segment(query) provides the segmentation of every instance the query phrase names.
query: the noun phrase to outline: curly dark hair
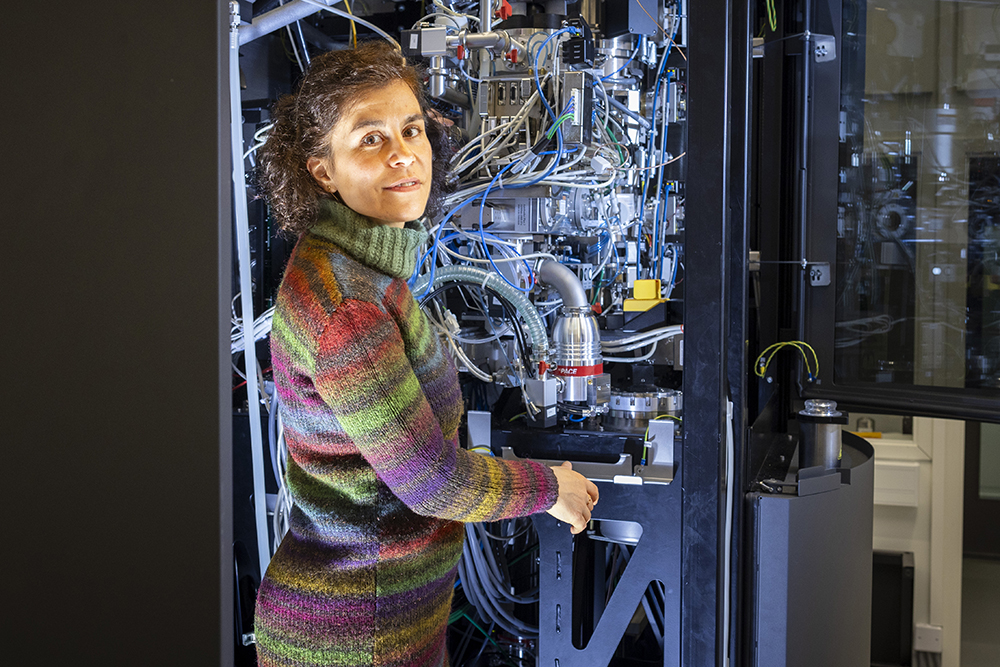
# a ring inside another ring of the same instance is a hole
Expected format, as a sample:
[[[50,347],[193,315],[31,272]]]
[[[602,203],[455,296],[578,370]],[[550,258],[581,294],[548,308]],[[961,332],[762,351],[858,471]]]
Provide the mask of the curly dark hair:
[[[449,142],[445,128],[427,113],[429,106],[422,84],[422,73],[389,44],[380,40],[363,43],[353,50],[332,51],[313,58],[296,91],[279,99],[272,112],[272,127],[258,157],[256,185],[268,202],[282,232],[296,238],[315,222],[321,198],[334,197],[318,184],[306,167],[308,158],[330,159],[327,135],[345,113],[366,93],[399,80],[410,87],[425,114],[426,135],[433,151],[431,187],[426,214],[433,215],[438,209],[449,180],[448,160]]]

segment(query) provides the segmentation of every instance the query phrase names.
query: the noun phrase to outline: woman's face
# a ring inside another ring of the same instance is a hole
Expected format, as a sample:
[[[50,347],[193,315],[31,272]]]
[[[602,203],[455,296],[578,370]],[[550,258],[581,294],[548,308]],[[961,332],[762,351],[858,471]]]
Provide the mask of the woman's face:
[[[407,84],[400,80],[364,94],[360,101],[343,116],[328,135],[330,159],[309,158],[307,167],[319,184],[329,192],[338,192],[344,203],[356,212],[387,224],[402,227],[405,222],[419,218],[425,210],[430,190],[432,171],[432,149],[425,132],[424,117],[417,99]]]

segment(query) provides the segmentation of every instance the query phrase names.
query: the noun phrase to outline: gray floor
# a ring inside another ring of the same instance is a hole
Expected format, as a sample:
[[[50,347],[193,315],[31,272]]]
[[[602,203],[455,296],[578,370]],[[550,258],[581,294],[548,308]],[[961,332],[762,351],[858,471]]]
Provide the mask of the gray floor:
[[[961,667],[1000,667],[1000,561],[966,558],[963,563]]]

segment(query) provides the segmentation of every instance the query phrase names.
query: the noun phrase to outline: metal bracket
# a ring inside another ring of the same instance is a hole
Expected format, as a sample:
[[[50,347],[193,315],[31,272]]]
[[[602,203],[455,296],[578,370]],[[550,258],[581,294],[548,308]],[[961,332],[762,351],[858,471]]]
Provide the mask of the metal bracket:
[[[813,53],[815,62],[828,62],[835,61],[837,57],[835,36],[829,35],[819,35],[806,30],[803,34],[804,40],[813,42]]]
[[[807,264],[805,268],[809,274],[810,285],[816,287],[827,286],[831,284],[831,277],[830,264],[827,262],[813,262]]]
[[[759,260],[759,252],[751,251],[750,255],[749,270],[754,271],[759,270],[761,264],[792,264],[800,266],[802,270],[808,272],[809,281],[811,286],[818,287],[827,286],[831,284],[831,271],[829,262],[820,262],[810,261],[805,258],[798,260]]]
[[[613,463],[606,463],[579,461],[572,461],[574,470],[591,480],[615,482],[616,478],[631,477],[633,473],[632,456],[626,453],[621,453],[617,462]],[[519,458],[510,447],[501,447],[503,460],[527,460]],[[556,466],[561,465],[562,461],[549,460],[534,458],[529,459],[548,466]],[[637,477],[636,482],[641,483],[642,479]]]

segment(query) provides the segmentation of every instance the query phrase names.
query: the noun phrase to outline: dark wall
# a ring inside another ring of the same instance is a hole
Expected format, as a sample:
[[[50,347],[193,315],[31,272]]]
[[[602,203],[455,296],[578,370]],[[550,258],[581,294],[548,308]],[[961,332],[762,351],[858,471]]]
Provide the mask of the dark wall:
[[[2,171],[3,307],[2,489],[4,497],[1,624],[6,664],[217,665],[231,652],[232,561],[228,554],[229,531],[228,470],[219,443],[230,441],[227,388],[230,237],[226,96],[227,2],[10,3],[4,10],[2,49]]]

